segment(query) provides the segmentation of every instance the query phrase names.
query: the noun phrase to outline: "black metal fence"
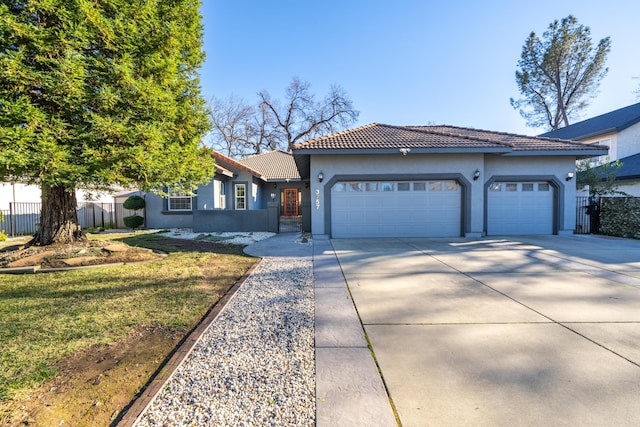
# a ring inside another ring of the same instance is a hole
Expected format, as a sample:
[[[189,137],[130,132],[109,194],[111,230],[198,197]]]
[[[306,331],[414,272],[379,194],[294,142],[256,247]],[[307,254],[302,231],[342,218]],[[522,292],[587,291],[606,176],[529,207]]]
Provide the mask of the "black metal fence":
[[[599,216],[599,200],[588,197],[581,197],[577,197],[576,206],[576,225],[575,234],[598,234]]]
[[[122,203],[99,203],[86,202],[79,203],[77,211],[79,224],[83,229],[102,228],[107,229],[126,228],[123,221],[124,217],[136,214],[134,211],[125,209]],[[13,237],[23,235],[28,235],[36,233],[40,222],[40,217],[41,203],[9,203],[9,210],[1,210],[3,218],[0,218],[0,230]],[[140,215],[144,217],[144,213],[136,212]]]

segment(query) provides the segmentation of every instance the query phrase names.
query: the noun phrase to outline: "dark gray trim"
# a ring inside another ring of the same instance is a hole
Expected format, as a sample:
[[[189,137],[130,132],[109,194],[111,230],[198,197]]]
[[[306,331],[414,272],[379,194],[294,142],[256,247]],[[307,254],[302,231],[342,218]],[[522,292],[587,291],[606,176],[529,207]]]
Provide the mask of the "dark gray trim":
[[[179,211],[175,210],[171,211],[167,210],[164,210],[160,212],[163,215],[193,215],[193,211]]]
[[[508,157],[516,157],[539,156],[576,156],[591,157],[603,155],[607,155],[609,150],[598,150],[592,149],[594,150],[565,150],[555,150],[533,151],[535,150],[527,151],[515,151],[508,153],[503,154],[503,156]]]
[[[565,206],[564,205],[564,196],[565,188],[563,183],[555,175],[495,175],[485,182],[484,187],[484,215],[483,234],[488,236],[488,190],[491,184],[495,182],[548,182],[554,188],[553,201],[553,234],[557,235],[560,226],[563,222]]]
[[[324,200],[324,233],[332,238],[331,221],[331,189],[336,182],[345,181],[400,181],[445,180],[455,180],[461,185],[461,221],[460,228],[461,236],[463,236],[471,230],[471,184],[461,173],[445,173],[443,174],[369,174],[347,175],[335,175],[323,184]]]

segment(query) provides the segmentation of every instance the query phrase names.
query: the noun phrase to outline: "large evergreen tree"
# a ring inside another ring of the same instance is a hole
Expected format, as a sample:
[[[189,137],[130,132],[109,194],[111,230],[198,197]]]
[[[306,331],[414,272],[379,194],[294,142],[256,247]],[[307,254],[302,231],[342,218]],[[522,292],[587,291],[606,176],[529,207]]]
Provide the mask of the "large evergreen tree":
[[[578,23],[577,19],[571,15],[561,20],[551,23],[541,39],[532,31],[524,44],[516,73],[516,81],[523,98],[518,100],[511,99],[511,103],[527,121],[527,125],[533,127],[545,127],[552,131],[570,124],[570,119],[575,116],[588,105],[589,100],[595,95],[600,81],[607,73],[605,62],[612,43],[608,37],[601,39],[595,48],[592,44],[590,29]]]
[[[147,189],[160,188],[168,184],[189,187],[212,177],[213,161],[208,150],[200,146],[200,139],[209,127],[205,106],[200,96],[198,69],[203,60],[200,2],[195,0],[5,0],[0,6],[0,180],[39,184],[42,190],[41,226],[32,243],[44,245],[56,242],[70,242],[83,237],[77,222],[75,192],[77,188],[102,189],[114,184]]]

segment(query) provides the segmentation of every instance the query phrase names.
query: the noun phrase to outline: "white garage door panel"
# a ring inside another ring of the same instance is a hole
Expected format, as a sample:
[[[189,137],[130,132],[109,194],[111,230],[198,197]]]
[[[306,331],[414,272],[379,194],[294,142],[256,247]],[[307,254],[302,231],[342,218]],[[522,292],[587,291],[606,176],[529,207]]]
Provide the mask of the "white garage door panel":
[[[487,228],[487,235],[512,235],[519,234],[542,235],[553,234],[553,210],[554,188],[548,183],[539,182],[533,183],[518,182],[504,183],[493,183],[488,191]]]
[[[359,182],[337,183],[332,190],[331,220],[332,236],[337,238],[344,237],[444,237],[459,236],[461,232],[461,189],[455,181],[426,181],[416,183],[396,182],[374,183]],[[384,188],[393,191],[381,191]],[[399,191],[400,188],[408,191]]]

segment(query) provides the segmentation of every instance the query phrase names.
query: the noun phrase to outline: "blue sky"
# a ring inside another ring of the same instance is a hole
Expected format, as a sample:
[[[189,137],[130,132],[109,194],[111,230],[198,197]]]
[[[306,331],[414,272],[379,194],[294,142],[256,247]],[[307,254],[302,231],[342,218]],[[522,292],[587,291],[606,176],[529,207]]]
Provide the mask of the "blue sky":
[[[266,90],[275,98],[284,99],[284,90],[294,75],[308,82],[319,98],[327,93],[331,84],[338,84],[346,90],[360,114],[357,126],[374,122],[398,125],[444,124],[524,134],[538,134],[545,130],[525,127],[525,121],[509,104],[509,97],[520,98],[514,77],[523,44],[531,30],[541,36],[552,21],[573,14],[581,24],[590,26],[594,45],[603,37],[611,36],[612,48],[607,61],[609,72],[600,85],[599,93],[583,115],[584,119],[638,102],[634,90],[639,87],[640,65],[640,2],[625,0],[592,1],[539,0],[534,2],[450,0],[446,2],[422,0],[369,1],[353,0],[294,1],[290,0],[204,0],[201,10],[204,18],[206,62],[201,71],[202,92],[205,98],[236,96],[251,104],[257,101],[257,91]]]

